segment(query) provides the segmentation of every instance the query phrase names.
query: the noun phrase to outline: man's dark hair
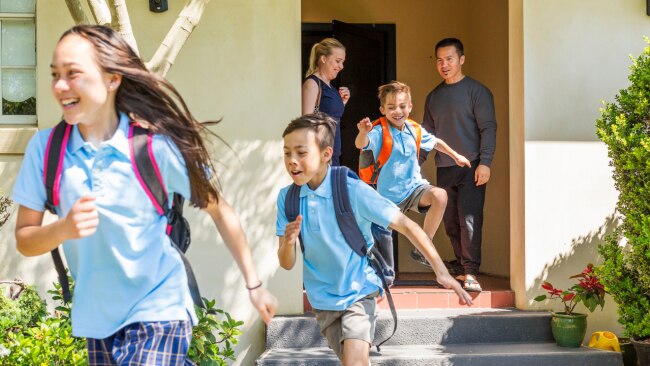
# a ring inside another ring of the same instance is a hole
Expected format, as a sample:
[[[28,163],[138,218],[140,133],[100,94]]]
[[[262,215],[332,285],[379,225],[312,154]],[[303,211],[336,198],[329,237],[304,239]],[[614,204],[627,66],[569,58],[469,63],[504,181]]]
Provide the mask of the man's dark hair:
[[[284,131],[281,137],[284,137],[294,131],[301,129],[309,129],[315,132],[318,145],[321,150],[325,149],[327,147],[333,147],[334,139],[336,128],[336,122],[331,117],[324,113],[320,112],[301,116],[291,121]]]
[[[455,47],[459,56],[463,56],[464,54],[464,47],[462,43],[459,39],[455,38],[445,38],[438,42],[435,47],[435,52],[437,55],[437,50],[444,47],[453,46]]]

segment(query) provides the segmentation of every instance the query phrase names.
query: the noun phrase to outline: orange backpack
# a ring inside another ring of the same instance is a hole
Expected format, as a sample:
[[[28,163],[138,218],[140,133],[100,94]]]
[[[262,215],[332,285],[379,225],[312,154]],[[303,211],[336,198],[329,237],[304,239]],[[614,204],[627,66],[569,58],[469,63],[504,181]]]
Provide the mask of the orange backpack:
[[[371,150],[361,150],[359,162],[359,175],[362,180],[369,184],[377,184],[378,175],[392,153],[393,142],[388,123],[385,117],[382,117],[372,122],[372,128],[379,124],[382,126],[382,143],[378,158],[376,160]],[[413,127],[416,139],[416,151],[419,159],[420,144],[422,137],[422,130],[420,125],[411,119],[407,119],[405,128]]]

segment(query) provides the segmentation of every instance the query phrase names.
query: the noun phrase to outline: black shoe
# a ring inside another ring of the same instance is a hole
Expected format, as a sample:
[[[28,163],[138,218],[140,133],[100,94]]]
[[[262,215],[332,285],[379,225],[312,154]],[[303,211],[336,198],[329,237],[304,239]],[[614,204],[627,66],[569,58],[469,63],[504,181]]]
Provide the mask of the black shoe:
[[[464,268],[460,264],[458,260],[453,260],[451,261],[443,261],[449,273],[453,276],[464,275],[465,273]]]
[[[432,267],[426,259],[418,250],[414,248],[410,253],[410,257],[416,262],[428,268],[432,268]]]

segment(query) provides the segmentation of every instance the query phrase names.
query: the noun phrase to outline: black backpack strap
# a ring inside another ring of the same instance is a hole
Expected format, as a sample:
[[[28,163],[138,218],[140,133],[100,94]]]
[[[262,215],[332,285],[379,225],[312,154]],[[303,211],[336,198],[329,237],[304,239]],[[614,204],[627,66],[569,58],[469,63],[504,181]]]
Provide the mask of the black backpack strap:
[[[55,208],[59,203],[59,188],[64,158],[72,126],[61,120],[51,131],[45,153],[44,166],[44,180],[47,199],[44,207],[53,214],[56,214]]]
[[[46,192],[46,199],[45,208],[53,214],[56,214],[55,208],[59,203],[59,187],[66,149],[72,127],[64,121],[60,121],[51,131],[45,152],[44,167],[44,181]],[[60,254],[59,246],[51,251],[51,254],[57,274],[58,279],[61,286],[62,294],[64,303],[70,303],[72,298],[67,273]]]
[[[374,245],[368,254],[368,258],[373,268],[380,278],[387,297],[389,303],[389,307],[393,318],[393,329],[391,335],[376,345],[378,353],[380,351],[380,347],[391,338],[393,337],[396,332],[398,324],[396,308],[390,290],[390,286],[387,281],[384,273],[384,269],[386,264],[384,260],[378,250],[377,246]]]
[[[346,241],[352,250],[357,254],[362,257],[367,254],[367,248],[366,241],[363,236],[357,222],[351,207],[347,185],[348,174],[352,172],[347,167],[341,166],[331,167],[332,191],[335,211],[337,222],[342,233]]]
[[[294,183],[289,188],[285,197],[285,215],[290,223],[291,222],[295,221],[297,217],[300,213],[300,194],[301,186],[299,186]],[[301,233],[299,233],[299,238],[301,251],[304,253],[304,246],[302,238]]]
[[[147,130],[137,125],[132,123],[129,129],[129,145],[132,165],[138,180],[153,204],[159,214],[167,216],[168,222],[168,235],[169,230],[176,220],[183,220],[182,213],[182,207],[183,199],[178,195],[174,193],[174,200],[172,208],[169,207],[168,194],[163,181],[154,156],[152,146],[153,135]],[[191,296],[195,305],[205,309],[194,273],[190,264],[184,253],[187,247],[181,249],[178,244],[174,240],[170,240],[173,246],[179,254],[183,262]]]
[[[370,263],[381,280],[388,300],[390,309],[394,320],[394,325],[392,334],[376,346],[379,353],[380,351],[380,346],[389,340],[395,333],[397,329],[397,313],[389,286],[384,275],[385,261],[379,252],[377,246],[373,245],[372,249],[368,253],[366,242],[359,227],[351,207],[349,192],[347,188],[347,178],[359,179],[354,172],[350,171],[346,166],[331,167],[332,181],[332,188],[336,217],[339,227],[350,248],[356,253],[361,256],[367,255]]]
[[[132,165],[135,171],[136,177],[159,214],[163,215],[167,214],[168,208],[168,196],[151,148],[152,136],[149,131],[134,124],[131,124],[129,130],[129,145]]]

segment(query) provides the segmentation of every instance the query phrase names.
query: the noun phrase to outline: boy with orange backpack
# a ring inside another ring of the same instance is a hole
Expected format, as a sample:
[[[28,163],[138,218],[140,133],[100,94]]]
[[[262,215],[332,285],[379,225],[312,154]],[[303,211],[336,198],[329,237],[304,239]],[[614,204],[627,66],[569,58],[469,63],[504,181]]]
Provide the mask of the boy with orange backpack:
[[[380,111],[384,116],[373,122],[366,117],[357,124],[359,131],[355,141],[355,146],[361,150],[359,175],[365,182],[376,186],[379,193],[393,202],[404,212],[411,210],[425,215],[423,230],[431,240],[440,225],[447,201],[447,196],[445,190],[431,185],[422,177],[418,160],[420,148],[426,151],[435,149],[452,157],[458,166],[470,167],[470,162],[451,148],[442,140],[429,133],[416,122],[408,118],[412,108],[410,89],[406,84],[397,81],[393,81],[379,87]]]

